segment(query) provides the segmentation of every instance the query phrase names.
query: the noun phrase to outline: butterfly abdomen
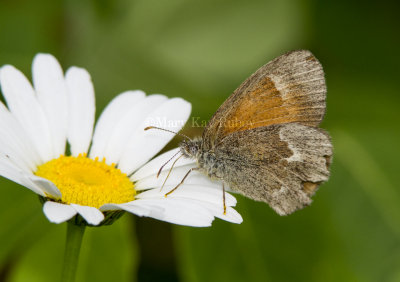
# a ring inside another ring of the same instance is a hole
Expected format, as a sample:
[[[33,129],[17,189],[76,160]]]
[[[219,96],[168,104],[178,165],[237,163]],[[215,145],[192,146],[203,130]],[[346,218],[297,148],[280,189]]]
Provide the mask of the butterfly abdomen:
[[[222,179],[223,177],[224,163],[220,161],[217,157],[214,152],[206,151],[200,151],[196,159],[197,159],[198,166],[201,171],[213,179]]]

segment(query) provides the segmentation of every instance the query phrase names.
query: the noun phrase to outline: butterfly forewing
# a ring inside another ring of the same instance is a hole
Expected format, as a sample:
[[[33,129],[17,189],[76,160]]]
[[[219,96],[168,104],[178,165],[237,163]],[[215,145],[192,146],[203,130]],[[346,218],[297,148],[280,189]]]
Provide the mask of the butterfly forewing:
[[[326,90],[323,70],[321,65],[311,52],[304,50],[300,50],[287,53],[264,65],[238,87],[235,91],[221,106],[214,115],[204,132],[203,137],[205,148],[211,148],[222,139],[231,133],[269,125],[296,122],[311,126],[318,126],[322,120],[325,112],[325,104]]]

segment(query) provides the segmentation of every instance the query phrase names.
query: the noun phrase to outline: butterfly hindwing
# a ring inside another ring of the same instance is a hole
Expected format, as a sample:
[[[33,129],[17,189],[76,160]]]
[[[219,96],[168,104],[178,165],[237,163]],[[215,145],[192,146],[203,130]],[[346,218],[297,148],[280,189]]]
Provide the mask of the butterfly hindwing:
[[[231,189],[240,193],[252,199],[268,203],[276,212],[282,215],[289,214],[311,203],[311,197],[320,184],[328,180],[330,163],[332,154],[332,146],[328,134],[321,129],[296,123],[288,123],[235,132],[228,136],[218,145],[214,148],[215,156],[224,164],[220,171],[225,182],[229,184]]]

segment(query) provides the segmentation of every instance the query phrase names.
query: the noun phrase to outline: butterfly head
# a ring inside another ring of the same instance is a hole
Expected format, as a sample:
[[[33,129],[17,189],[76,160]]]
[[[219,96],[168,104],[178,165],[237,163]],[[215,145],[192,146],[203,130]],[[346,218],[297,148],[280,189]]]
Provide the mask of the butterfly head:
[[[186,157],[189,158],[197,158],[198,155],[201,148],[201,139],[196,139],[192,140],[183,140],[179,145],[181,153]]]

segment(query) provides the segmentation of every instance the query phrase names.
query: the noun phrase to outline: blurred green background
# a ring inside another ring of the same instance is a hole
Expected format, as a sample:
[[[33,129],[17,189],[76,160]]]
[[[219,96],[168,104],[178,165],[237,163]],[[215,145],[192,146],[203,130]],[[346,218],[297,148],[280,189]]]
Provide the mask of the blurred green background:
[[[323,281],[400,281],[400,180],[399,163],[400,123],[399,66],[400,27],[399,6],[395,1],[302,0],[248,1],[208,0],[198,1],[176,0],[122,0],[108,1],[0,0],[0,64],[13,64],[30,77],[31,60],[37,52],[50,52],[59,59],[64,69],[72,65],[84,67],[91,73],[96,91],[97,115],[116,94],[129,89],[141,89],[147,92],[183,97],[193,104],[192,115],[207,120],[235,88],[257,68],[277,56],[292,49],[310,49],[324,65],[328,88],[328,111],[322,126],[331,133],[335,150],[331,178],[317,193],[311,206],[288,217],[279,217],[267,205],[238,197],[237,209],[245,220],[240,226],[216,220],[211,228],[199,229],[172,225],[150,219],[127,215],[110,227],[89,228],[85,235],[79,268],[78,281]],[[58,281],[62,262],[66,224],[54,225],[45,220],[37,196],[9,181],[0,179],[0,281]],[[187,133],[193,136],[201,133],[201,129],[187,129]],[[178,138],[169,147],[177,146]]]

